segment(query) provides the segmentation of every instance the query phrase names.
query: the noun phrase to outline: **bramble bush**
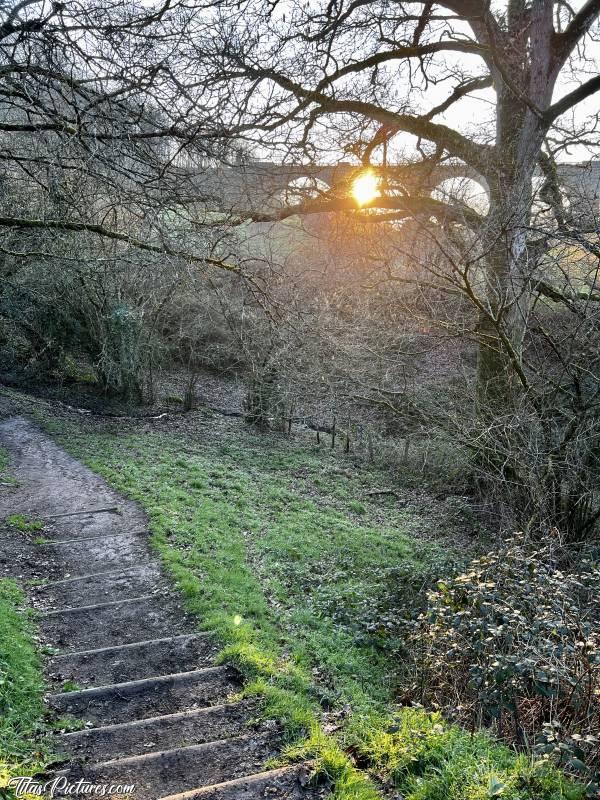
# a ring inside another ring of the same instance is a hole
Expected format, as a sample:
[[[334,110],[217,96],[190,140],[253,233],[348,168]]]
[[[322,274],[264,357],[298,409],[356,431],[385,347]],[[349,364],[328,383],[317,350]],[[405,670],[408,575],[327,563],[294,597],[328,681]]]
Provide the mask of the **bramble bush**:
[[[487,726],[517,747],[552,761],[593,782],[600,760],[598,733],[600,729],[600,570],[595,562],[582,558],[573,570],[560,570],[560,542],[554,530],[541,545],[518,533],[497,550],[471,562],[468,571],[439,584],[429,595],[428,610],[420,616],[413,633],[417,663],[418,690],[421,700],[473,729]]]

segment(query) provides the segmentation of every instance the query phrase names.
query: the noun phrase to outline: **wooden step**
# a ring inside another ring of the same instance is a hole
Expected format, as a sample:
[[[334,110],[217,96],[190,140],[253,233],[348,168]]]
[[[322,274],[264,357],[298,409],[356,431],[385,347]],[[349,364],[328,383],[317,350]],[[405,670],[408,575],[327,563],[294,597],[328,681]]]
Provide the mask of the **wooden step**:
[[[131,643],[123,645],[81,651],[54,656],[48,661],[47,670],[51,680],[55,682],[74,681],[85,687],[106,685],[194,670],[199,668],[211,666],[214,662],[217,647],[210,633],[192,633]]]
[[[136,785],[132,796],[137,800],[156,800],[158,786],[160,791],[173,794],[197,787],[220,783],[260,771],[267,760],[276,755],[279,742],[277,736],[269,732],[261,734],[254,733],[243,736],[128,758],[111,760],[102,763],[75,765],[63,774],[74,779],[82,777],[93,783],[123,784]]]
[[[164,587],[168,585],[162,580],[159,569],[153,565],[139,566],[134,565],[127,569],[109,570],[81,576],[66,576],[60,580],[40,585],[28,587],[28,593],[40,610],[49,610],[53,608],[84,606],[150,594],[158,587]]]
[[[94,572],[90,567],[96,566],[99,571],[107,569],[111,565],[125,567],[137,563],[152,562],[148,546],[148,534],[136,532],[114,535],[107,531],[104,536],[72,536],[68,538],[64,536],[61,540],[48,537],[48,542],[40,545],[44,555],[51,553],[56,560],[62,562],[66,568],[70,567],[75,571]]]
[[[39,617],[39,625],[42,633],[47,642],[67,652],[75,652],[107,646],[113,646],[160,637],[166,631],[173,633],[185,633],[186,621],[182,611],[166,598],[149,595],[84,606],[64,608],[43,612]]]
[[[233,692],[239,688],[239,682],[234,672],[226,667],[213,667],[193,671],[110,685],[91,689],[53,694],[47,700],[59,715],[70,715],[99,725],[114,724],[179,712],[221,703]]]
[[[141,567],[151,566],[155,563],[149,552],[149,547],[147,542],[139,538],[132,544],[129,539],[122,541],[115,547],[108,547],[100,546],[92,551],[89,547],[84,548],[85,542],[75,548],[56,546],[50,546],[44,548],[46,556],[51,555],[55,562],[60,563],[62,575],[76,577],[82,577],[103,572],[116,572]],[[41,555],[41,549],[39,545],[35,546]],[[62,577],[53,575],[54,580]]]
[[[312,764],[306,765],[302,764],[263,772],[246,776],[218,784],[198,788],[180,793],[159,798],[159,800],[263,800],[269,798],[276,800],[313,800],[327,796],[328,790],[324,787],[306,785],[312,769]]]
[[[75,759],[97,762],[143,754],[159,750],[168,750],[242,735],[248,731],[250,723],[255,714],[256,704],[250,700],[237,703],[227,704],[118,724],[89,729],[63,734],[55,740],[57,753]]]

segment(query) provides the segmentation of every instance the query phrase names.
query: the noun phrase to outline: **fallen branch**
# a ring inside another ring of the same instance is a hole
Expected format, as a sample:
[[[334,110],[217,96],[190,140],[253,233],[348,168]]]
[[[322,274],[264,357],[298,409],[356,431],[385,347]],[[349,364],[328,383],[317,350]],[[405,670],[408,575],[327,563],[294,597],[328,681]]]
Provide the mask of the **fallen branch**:
[[[146,533],[146,531],[121,531],[110,534],[101,534],[96,536],[86,537],[77,537],[69,539],[46,539],[42,544],[55,545],[70,544],[84,542],[101,539],[116,538],[127,536],[133,536]]]
[[[100,417],[128,420],[142,420],[147,421],[158,420],[169,416],[166,412],[156,415],[123,415],[111,412],[98,412],[83,408],[75,407],[61,402],[60,404],[68,410],[73,411],[81,415],[90,415]]]

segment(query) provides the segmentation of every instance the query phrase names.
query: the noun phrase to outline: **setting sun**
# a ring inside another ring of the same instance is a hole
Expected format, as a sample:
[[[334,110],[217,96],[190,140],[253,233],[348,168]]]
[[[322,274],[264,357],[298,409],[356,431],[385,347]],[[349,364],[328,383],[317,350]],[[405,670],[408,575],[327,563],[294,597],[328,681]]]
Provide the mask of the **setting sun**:
[[[378,187],[379,180],[372,171],[367,171],[358,176],[354,181],[352,187],[352,193],[355,199],[360,206],[366,205],[378,197],[380,193]]]

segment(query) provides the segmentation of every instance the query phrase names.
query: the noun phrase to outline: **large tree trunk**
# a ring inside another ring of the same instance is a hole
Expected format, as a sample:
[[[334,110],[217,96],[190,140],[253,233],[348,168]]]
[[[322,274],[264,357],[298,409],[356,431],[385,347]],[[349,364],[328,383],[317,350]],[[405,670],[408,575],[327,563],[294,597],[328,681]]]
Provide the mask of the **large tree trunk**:
[[[547,0],[537,0],[529,10],[524,0],[511,0],[507,10],[508,38],[503,41],[505,72],[491,66],[497,98],[495,174],[490,178],[490,208],[482,240],[487,294],[479,322],[480,342],[478,369],[478,396],[481,402],[494,405],[510,402],[528,383],[523,367],[523,348],[530,303],[530,279],[527,255],[527,240],[532,198],[532,180],[549,123],[543,116],[551,101],[556,72],[551,63],[553,27],[552,20],[552,3]]]
[[[526,233],[529,220],[531,196],[531,169],[516,177],[511,188],[492,192],[488,224],[482,240],[485,284],[483,308],[479,320],[478,395],[480,402],[495,406],[508,403],[526,386],[526,377],[523,370],[523,347],[529,309],[529,278],[527,271]]]
[[[482,239],[482,257],[485,275],[485,298],[479,321],[478,397],[481,403],[495,405],[508,403],[528,385],[523,364],[523,348],[530,304],[531,266],[528,262],[527,239],[531,213],[533,177],[543,143],[546,127],[544,122],[500,81],[498,86],[497,141],[498,160],[490,180],[490,206]]]

